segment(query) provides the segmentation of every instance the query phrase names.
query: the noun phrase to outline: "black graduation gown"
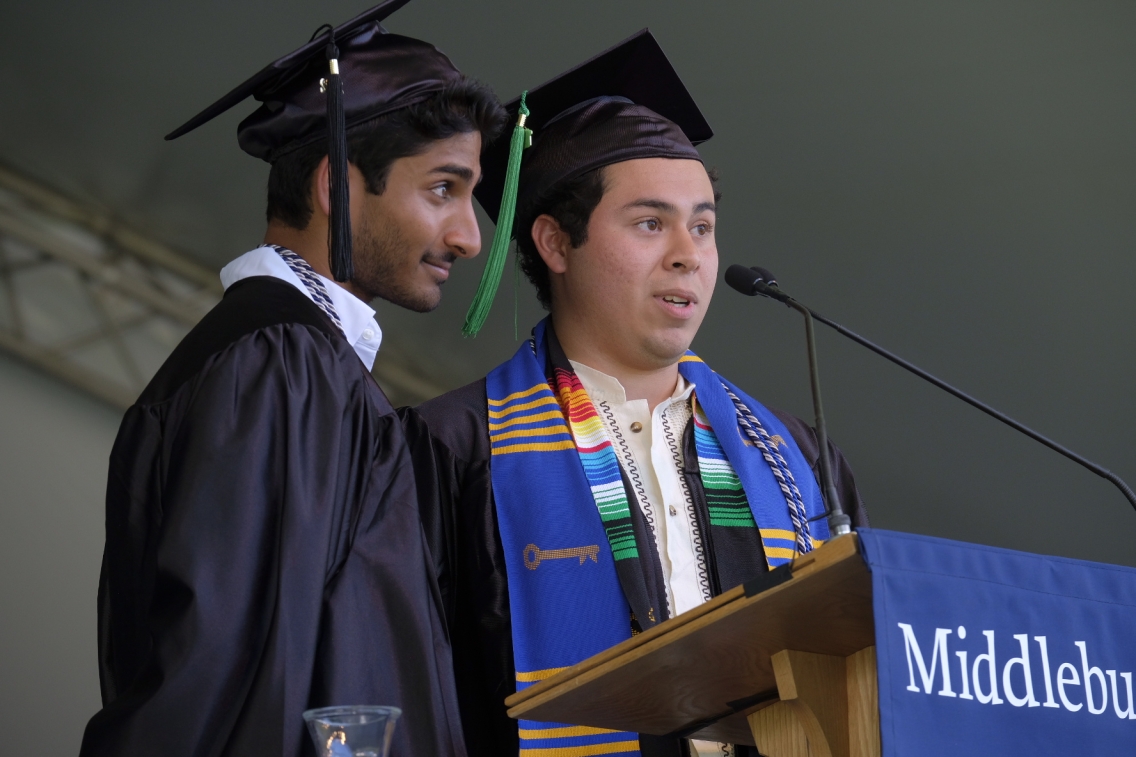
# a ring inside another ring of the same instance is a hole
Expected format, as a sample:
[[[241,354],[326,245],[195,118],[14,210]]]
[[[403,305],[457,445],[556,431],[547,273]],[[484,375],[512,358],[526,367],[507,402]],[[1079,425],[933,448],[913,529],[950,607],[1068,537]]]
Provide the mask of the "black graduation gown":
[[[389,402],[340,332],[310,300],[289,284],[269,277],[254,277],[232,285],[219,305],[183,340],[125,416],[111,455],[107,496],[106,543],[98,601],[100,674],[104,708],[87,724],[81,756],[161,757],[294,757],[315,753],[300,714],[309,707],[352,704],[395,705],[404,711],[394,733],[394,756],[464,755],[450,653],[433,566],[419,516],[412,466],[401,425]]]
[[[517,722],[507,717],[504,699],[516,691],[506,567],[492,490],[485,379],[481,380],[413,408],[400,408],[414,462],[423,521],[434,559],[451,639],[463,728],[470,757],[500,757],[519,753]],[[830,461],[841,502],[857,527],[867,525],[867,518],[851,470],[839,449],[830,442]],[[788,428],[815,472],[819,448],[813,428],[793,415],[773,411]],[[640,742],[644,756],[686,754],[680,741],[649,738]],[[688,459],[694,459],[692,432],[683,435]],[[686,475],[688,486],[701,492],[701,479]]]

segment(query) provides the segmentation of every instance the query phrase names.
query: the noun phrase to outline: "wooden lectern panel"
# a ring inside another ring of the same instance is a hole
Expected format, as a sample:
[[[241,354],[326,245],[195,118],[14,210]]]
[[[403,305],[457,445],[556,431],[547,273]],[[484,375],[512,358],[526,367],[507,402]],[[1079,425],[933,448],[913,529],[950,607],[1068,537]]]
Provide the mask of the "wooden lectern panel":
[[[777,702],[777,682],[772,663],[773,655],[785,649],[846,657],[874,644],[870,577],[854,535],[843,536],[792,562],[791,579],[749,597],[741,586],[506,699],[511,717],[654,734],[679,734],[731,743],[754,744],[745,716]]]

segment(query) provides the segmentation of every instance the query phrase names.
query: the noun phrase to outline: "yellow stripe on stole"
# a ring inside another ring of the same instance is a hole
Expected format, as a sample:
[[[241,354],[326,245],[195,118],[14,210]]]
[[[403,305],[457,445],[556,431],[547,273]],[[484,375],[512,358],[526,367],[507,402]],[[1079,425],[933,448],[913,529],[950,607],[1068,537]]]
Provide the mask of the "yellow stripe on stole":
[[[625,741],[580,746],[529,749],[523,748],[519,749],[520,757],[591,757],[595,755],[602,755],[638,751],[639,747],[638,739]]]
[[[782,539],[793,542],[797,541],[795,531],[784,529],[769,529],[761,528],[760,533],[762,538]],[[825,543],[825,540],[811,537],[814,547],[820,546]]]
[[[550,390],[549,385],[541,383],[525,390],[513,393],[500,400],[489,398],[487,403],[498,407],[506,404],[514,400],[534,394],[542,390]]]
[[[554,410],[546,412],[514,418],[498,423],[489,423],[489,429],[491,432],[503,429],[510,426],[536,422],[546,420],[558,419],[562,420],[563,416],[559,410]]]
[[[680,358],[679,362],[704,362],[702,359],[695,355],[684,355]]]
[[[585,420],[574,423],[575,430],[587,436],[598,434],[604,434],[604,428],[599,417],[594,416]]]
[[[499,433],[491,433],[490,436],[492,443],[507,439],[521,437],[546,436],[557,434],[569,434],[568,429],[561,424],[551,426],[547,426],[529,429],[522,429]]]
[[[489,418],[500,419],[518,412],[547,405],[558,406],[558,403],[554,397],[546,397],[535,400],[531,402],[509,407],[502,410],[489,410],[488,413]]]
[[[570,449],[575,449],[575,443],[569,439],[564,441],[509,445],[502,447],[496,447],[492,449],[492,455],[499,455],[524,452],[541,452],[556,451]]]
[[[567,666],[527,672],[517,671],[515,675],[518,683],[532,683],[541,681],[567,669]]]
[[[531,729],[519,728],[520,738],[529,740],[597,735],[611,734],[620,732],[607,729],[578,726],[544,729]]]
[[[787,548],[765,546],[764,549],[767,557],[791,559],[795,558],[797,554],[796,550]]]

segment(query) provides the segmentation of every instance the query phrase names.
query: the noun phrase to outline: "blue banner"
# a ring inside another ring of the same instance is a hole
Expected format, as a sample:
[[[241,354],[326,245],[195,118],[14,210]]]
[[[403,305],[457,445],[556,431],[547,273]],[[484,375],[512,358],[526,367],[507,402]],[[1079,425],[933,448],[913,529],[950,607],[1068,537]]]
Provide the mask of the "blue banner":
[[[984,755],[1136,755],[1136,684],[1136,569],[1025,553],[865,528],[858,532],[872,579],[879,682],[882,752],[885,757]]]

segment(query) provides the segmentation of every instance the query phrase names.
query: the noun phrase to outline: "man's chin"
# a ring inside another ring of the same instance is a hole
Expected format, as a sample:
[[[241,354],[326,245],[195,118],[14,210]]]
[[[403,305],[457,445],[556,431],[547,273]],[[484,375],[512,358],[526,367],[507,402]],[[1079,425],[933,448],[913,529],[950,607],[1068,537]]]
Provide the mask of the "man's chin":
[[[659,366],[668,366],[677,363],[688,350],[693,340],[693,336],[682,332],[677,333],[673,332],[653,335],[646,343],[647,351]]]
[[[433,311],[441,304],[442,295],[439,284],[425,287],[419,287],[411,290],[389,291],[380,291],[377,296],[399,307],[415,312],[424,313]]]
[[[408,310],[419,313],[426,313],[431,312],[438,308],[441,303],[441,293],[438,292],[432,296],[423,295],[404,299],[402,301],[393,303]]]

